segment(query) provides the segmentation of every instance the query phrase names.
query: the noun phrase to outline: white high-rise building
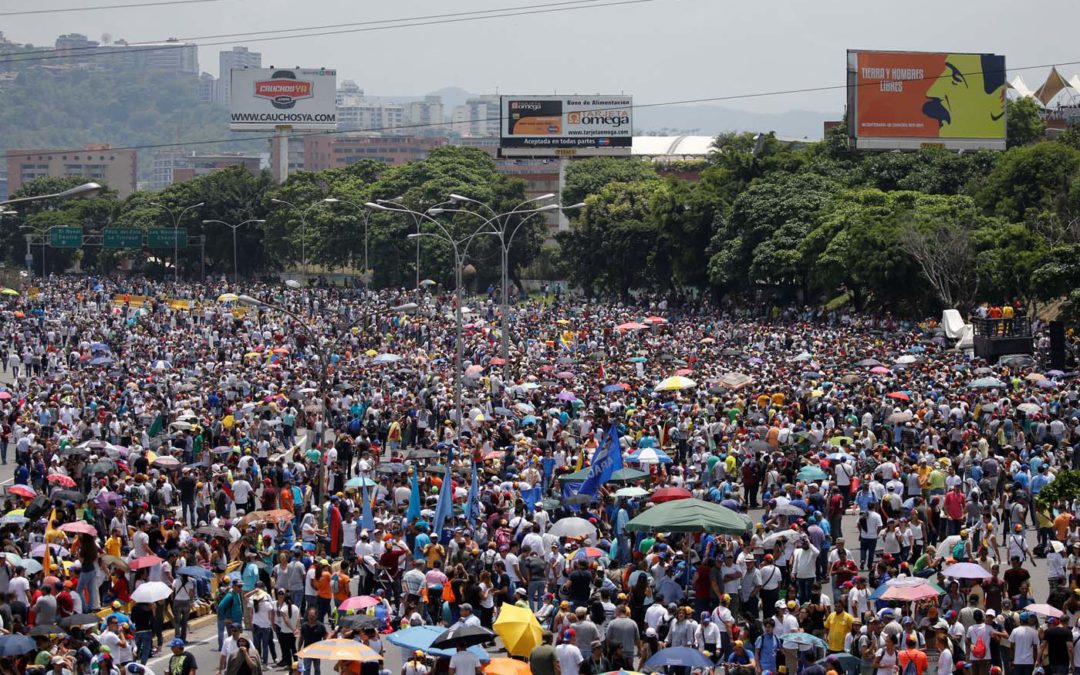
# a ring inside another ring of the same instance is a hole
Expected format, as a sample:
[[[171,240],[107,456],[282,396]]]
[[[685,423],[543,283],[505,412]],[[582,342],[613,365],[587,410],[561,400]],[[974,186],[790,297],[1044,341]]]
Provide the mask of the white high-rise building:
[[[441,96],[425,96],[424,101],[413,101],[408,104],[408,123],[411,127],[410,132],[414,134],[426,135],[435,132],[442,132],[445,127],[444,107]]]
[[[453,130],[465,136],[483,137],[490,136],[498,136],[500,132],[500,117],[501,111],[499,95],[486,95],[475,98],[467,99],[465,104],[454,107],[452,118],[452,126]]]
[[[217,101],[227,106],[230,102],[231,86],[231,70],[247,68],[261,68],[261,53],[250,51],[247,47],[239,46],[234,46],[231,50],[219,52],[219,84],[216,91]]]

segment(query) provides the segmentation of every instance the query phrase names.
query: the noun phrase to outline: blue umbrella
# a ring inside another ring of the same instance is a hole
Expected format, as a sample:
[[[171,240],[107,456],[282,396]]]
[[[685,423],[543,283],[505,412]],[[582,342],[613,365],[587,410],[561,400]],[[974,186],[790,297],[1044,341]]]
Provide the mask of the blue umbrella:
[[[823,373],[815,371],[805,371],[800,375],[805,379],[817,379],[822,377]]]
[[[645,668],[654,669],[668,667],[711,668],[715,665],[704,654],[690,647],[671,647],[659,651],[645,662]]]
[[[647,358],[642,356],[637,356],[630,358],[628,361],[632,363],[643,363],[647,362]]]
[[[90,345],[91,351],[111,351],[108,345],[104,343],[100,342],[95,342]]]
[[[36,642],[32,637],[16,634],[0,636],[0,655],[5,656],[20,656],[31,652],[36,651]]]
[[[521,419],[521,424],[524,425],[536,424],[537,420],[535,416],[530,415]]]
[[[431,648],[432,643],[445,631],[441,627],[429,625],[421,625],[400,630],[387,636],[387,640],[392,644],[410,650],[420,650],[429,655],[443,657],[451,657],[456,653],[456,649],[447,649]],[[477,656],[481,662],[490,662],[490,657],[484,649],[477,644],[468,648],[469,651]]]
[[[114,360],[110,357],[106,356],[100,356],[94,358],[90,360],[90,365],[105,365],[113,363]]]
[[[791,645],[796,645],[800,647],[819,647],[826,650],[828,647],[827,643],[822,639],[810,634],[800,632],[798,633],[790,633],[785,635],[781,638],[781,642],[786,646]]]
[[[362,486],[371,487],[375,487],[377,484],[372,480],[370,478],[357,476],[349,480],[345,483],[345,488],[358,488]]]
[[[179,568],[178,573],[181,575],[194,577],[209,580],[213,576],[210,570],[197,566],[187,566]]]
[[[828,474],[820,468],[815,466],[807,466],[800,469],[797,476],[799,480],[813,481],[818,480],[824,480],[828,478]]]
[[[607,385],[600,390],[604,393],[612,393],[617,392],[624,391],[623,387],[617,384]]]

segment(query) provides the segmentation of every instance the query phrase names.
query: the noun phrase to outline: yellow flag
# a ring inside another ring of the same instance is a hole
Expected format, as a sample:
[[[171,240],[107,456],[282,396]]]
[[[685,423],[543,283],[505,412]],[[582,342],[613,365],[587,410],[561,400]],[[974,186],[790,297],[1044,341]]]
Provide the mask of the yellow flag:
[[[51,545],[57,531],[53,527],[54,522],[56,515],[56,509],[54,507],[47,521],[45,533],[44,537],[45,541],[45,549],[43,559],[43,575],[48,577],[51,573],[50,569]]]

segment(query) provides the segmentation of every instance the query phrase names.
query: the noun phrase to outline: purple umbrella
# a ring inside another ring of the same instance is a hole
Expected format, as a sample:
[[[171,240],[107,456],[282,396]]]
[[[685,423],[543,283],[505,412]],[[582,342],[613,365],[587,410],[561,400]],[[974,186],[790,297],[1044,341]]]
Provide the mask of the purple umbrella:
[[[41,544],[31,549],[30,557],[35,558],[43,557],[45,552],[45,544]],[[58,555],[63,557],[69,555],[69,551],[56,544],[52,544],[52,551],[54,555]]]
[[[964,562],[960,563],[956,563],[943,569],[942,574],[947,577],[965,579],[989,579],[993,576],[981,566],[977,564]]]
[[[573,401],[577,398],[575,394],[567,390],[563,390],[557,395],[557,399],[563,401]]]

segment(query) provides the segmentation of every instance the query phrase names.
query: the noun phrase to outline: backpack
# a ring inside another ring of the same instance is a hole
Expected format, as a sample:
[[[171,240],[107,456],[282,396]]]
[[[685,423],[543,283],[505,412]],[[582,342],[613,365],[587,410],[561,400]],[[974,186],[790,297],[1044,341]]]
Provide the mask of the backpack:
[[[901,675],[918,675],[918,670],[916,666],[915,660],[911,654],[909,650],[906,654],[908,658],[908,661],[904,667]]]
[[[976,659],[982,659],[986,657],[987,653],[987,646],[984,639],[984,637],[981,633],[972,647],[971,652],[972,657]]]

